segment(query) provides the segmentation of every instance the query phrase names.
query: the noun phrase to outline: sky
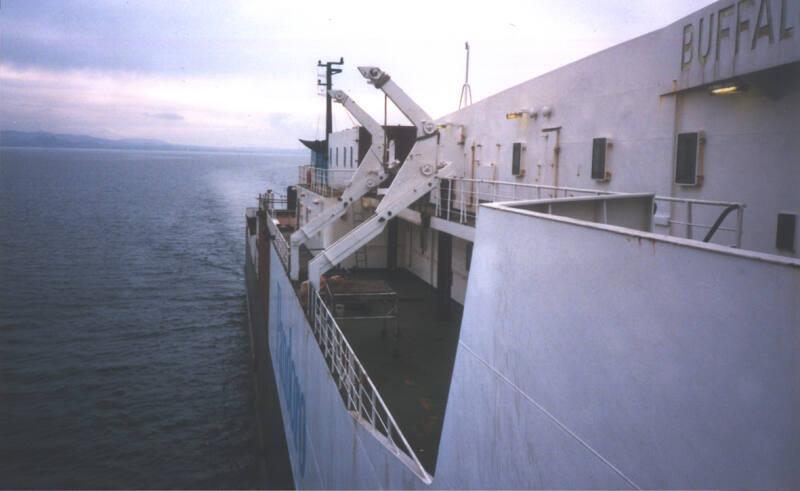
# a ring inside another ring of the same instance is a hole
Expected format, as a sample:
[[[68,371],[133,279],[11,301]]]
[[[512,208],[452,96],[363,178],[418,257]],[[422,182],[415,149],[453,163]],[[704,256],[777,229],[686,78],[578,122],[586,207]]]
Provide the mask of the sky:
[[[378,120],[383,116],[384,96],[361,77],[356,66],[379,66],[434,118],[456,111],[465,73],[465,40],[470,44],[470,82],[474,102],[598,51],[665,26],[708,4],[711,0],[506,0],[446,2],[407,0],[400,2],[311,1],[53,0],[0,0],[0,129],[85,134],[107,138],[154,138],[180,144],[245,147],[299,148],[298,138],[325,138],[324,98],[319,95],[317,61],[345,59],[344,72],[334,77],[334,88],[342,89]],[[334,103],[334,130],[356,125],[343,108]],[[408,124],[399,112],[390,107],[389,124]]]

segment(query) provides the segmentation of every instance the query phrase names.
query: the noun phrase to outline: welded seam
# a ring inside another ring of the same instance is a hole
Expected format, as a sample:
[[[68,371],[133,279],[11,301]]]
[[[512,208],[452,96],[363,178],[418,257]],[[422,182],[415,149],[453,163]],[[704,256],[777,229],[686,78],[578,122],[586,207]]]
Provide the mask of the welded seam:
[[[577,441],[623,479],[636,489],[641,490],[642,488],[604,457],[588,443],[582,439],[551,413],[526,393],[522,389],[492,366],[478,355],[462,341],[459,341],[459,345],[464,348],[496,375],[517,391],[526,399],[550,419],[566,433]]]

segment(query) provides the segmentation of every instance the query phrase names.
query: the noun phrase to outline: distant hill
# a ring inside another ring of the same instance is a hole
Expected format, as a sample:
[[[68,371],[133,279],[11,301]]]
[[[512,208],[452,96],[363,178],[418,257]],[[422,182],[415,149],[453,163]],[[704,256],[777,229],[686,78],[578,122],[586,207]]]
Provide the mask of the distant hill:
[[[0,135],[0,146],[11,147],[77,148],[98,149],[188,151],[221,152],[227,151],[244,152],[273,152],[306,153],[304,149],[243,148],[239,147],[231,148],[180,145],[154,139],[107,139],[84,135],[51,133],[47,132],[26,132],[11,130],[1,130]]]

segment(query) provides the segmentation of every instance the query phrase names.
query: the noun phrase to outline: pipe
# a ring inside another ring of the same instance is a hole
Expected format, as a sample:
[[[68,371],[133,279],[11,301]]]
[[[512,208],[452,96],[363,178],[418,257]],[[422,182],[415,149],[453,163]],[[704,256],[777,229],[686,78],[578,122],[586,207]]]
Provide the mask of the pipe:
[[[709,242],[726,217],[734,210],[740,208],[740,205],[736,204],[732,204],[725,208],[717,219],[712,226],[704,238],[702,242]]]

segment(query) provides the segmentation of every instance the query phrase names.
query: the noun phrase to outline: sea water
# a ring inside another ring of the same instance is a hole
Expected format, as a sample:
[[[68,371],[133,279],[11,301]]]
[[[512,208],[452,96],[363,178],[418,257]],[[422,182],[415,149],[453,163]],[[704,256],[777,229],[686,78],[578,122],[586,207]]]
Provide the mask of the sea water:
[[[244,208],[256,205],[257,194],[269,188],[282,191],[297,178],[297,165],[306,160],[303,153],[255,154],[0,148],[0,488],[246,488],[260,486],[244,281]]]

